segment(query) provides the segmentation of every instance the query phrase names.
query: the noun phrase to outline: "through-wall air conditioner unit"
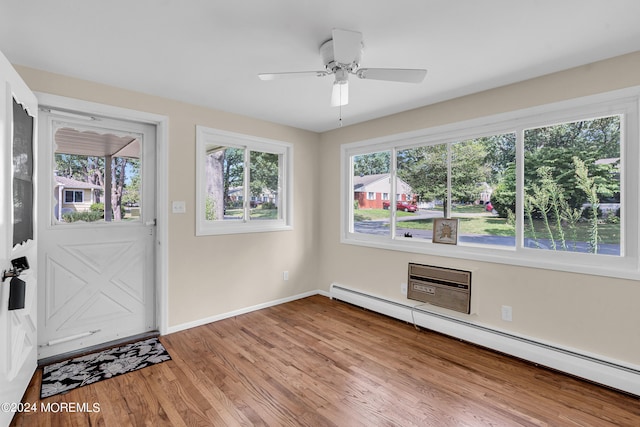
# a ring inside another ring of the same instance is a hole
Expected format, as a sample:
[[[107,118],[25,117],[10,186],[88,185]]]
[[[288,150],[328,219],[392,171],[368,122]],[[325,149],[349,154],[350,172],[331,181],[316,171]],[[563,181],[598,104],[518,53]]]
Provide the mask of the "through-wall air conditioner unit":
[[[471,307],[471,271],[466,271],[446,268],[412,263],[409,263],[408,272],[408,283],[407,298],[431,304],[463,313],[469,314]]]

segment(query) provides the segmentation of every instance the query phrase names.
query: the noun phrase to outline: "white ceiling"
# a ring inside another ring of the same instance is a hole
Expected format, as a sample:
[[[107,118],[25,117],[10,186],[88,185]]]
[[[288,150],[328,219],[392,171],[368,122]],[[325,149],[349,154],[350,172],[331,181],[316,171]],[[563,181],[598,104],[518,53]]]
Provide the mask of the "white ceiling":
[[[13,63],[315,131],[337,128],[339,109],[330,105],[332,77],[269,81],[258,80],[258,72],[304,71],[324,69],[318,50],[334,28],[361,31],[364,36],[363,67],[428,68],[426,80],[418,85],[350,78],[350,104],[342,108],[343,122],[348,125],[634,51],[640,51],[640,0],[402,0],[386,1],[358,0],[33,0],[0,0],[0,50]]]

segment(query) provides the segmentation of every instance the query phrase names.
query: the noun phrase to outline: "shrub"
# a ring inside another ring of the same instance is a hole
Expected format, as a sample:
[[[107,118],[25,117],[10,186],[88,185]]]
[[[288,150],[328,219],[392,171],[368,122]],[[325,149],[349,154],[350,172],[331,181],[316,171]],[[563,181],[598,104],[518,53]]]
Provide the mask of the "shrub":
[[[93,203],[90,207],[90,211],[92,212],[96,212],[101,214],[101,218],[104,218],[104,212],[105,206],[104,208],[104,203],[100,202],[101,203]],[[121,218],[124,218],[126,212],[125,210],[125,206],[121,203],[120,210],[121,214]]]
[[[501,217],[507,217],[509,211],[516,212],[516,181],[515,168],[511,164],[505,172],[503,178],[496,187],[491,196],[491,202],[494,209],[498,212]]]
[[[70,223],[79,221],[92,222],[97,221],[103,219],[103,215],[101,212],[91,211],[85,212],[75,212],[67,213],[62,215],[64,221]]]
[[[104,203],[93,203],[90,207],[90,211],[93,212],[99,212],[103,213],[104,211]]]
[[[498,213],[502,217],[508,217],[508,211],[515,212],[515,188],[511,189],[501,183],[496,188],[492,194],[491,198],[491,202],[493,207]]]
[[[215,203],[214,199],[210,196],[207,196],[205,204],[205,219],[209,221],[212,221],[216,219],[215,214],[216,216],[215,207]]]

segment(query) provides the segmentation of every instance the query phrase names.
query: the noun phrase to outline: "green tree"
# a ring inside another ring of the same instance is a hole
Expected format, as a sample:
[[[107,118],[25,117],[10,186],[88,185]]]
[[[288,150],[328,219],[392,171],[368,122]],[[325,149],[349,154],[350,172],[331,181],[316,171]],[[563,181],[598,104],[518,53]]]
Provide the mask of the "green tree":
[[[223,219],[225,210],[231,202],[231,190],[244,187],[245,161],[245,149],[230,147],[217,147],[206,154],[206,174],[207,180],[206,189],[207,195],[205,213],[207,219]],[[250,151],[249,156],[250,165],[249,174],[249,191],[252,196],[258,196],[268,191],[277,197],[279,185],[279,166],[280,158],[278,154],[255,151]]]
[[[480,193],[483,189],[482,184],[490,181],[491,172],[489,166],[486,162],[487,154],[486,147],[484,143],[478,140],[471,140],[458,143],[451,144],[451,193],[452,201],[457,202],[466,203],[473,202],[479,198]]]
[[[83,182],[87,182],[104,188],[104,166],[105,158],[103,157],[77,155],[60,153],[56,153],[55,158],[57,175],[77,180]],[[101,202],[102,190],[95,188],[94,193],[96,202]]]
[[[414,193],[418,194],[421,200],[439,200],[443,202],[445,207],[445,216],[448,216],[448,147],[451,146],[451,197],[454,202],[471,202],[477,199],[482,189],[482,184],[490,179],[490,169],[486,163],[487,154],[484,143],[478,140],[470,140],[452,144],[442,144],[418,147],[399,151],[397,154],[398,176],[410,185]]]
[[[437,144],[439,145],[417,147],[398,151],[397,156],[397,170],[398,176],[410,185],[413,192],[417,194],[421,200],[437,200],[446,201],[447,193],[447,144]]]
[[[388,151],[366,154],[355,156],[353,161],[354,167],[354,176],[361,176],[378,174],[389,173],[390,171],[390,163],[391,153]]]
[[[540,184],[539,168],[547,168],[551,178],[562,189],[567,202],[572,209],[580,208],[584,200],[584,193],[578,188],[578,179],[575,173],[573,157],[576,156],[585,164],[599,191],[599,197],[605,197],[620,193],[620,182],[617,173],[620,155],[620,120],[619,115],[561,124],[526,130],[524,136],[524,180],[526,189],[531,195],[531,186],[535,183]],[[492,196],[492,203],[501,216],[506,216],[509,210],[515,212],[515,166],[509,166],[504,172]],[[608,163],[601,159],[611,159]]]
[[[491,196],[491,202],[493,207],[501,217],[508,217],[509,212],[515,213],[516,205],[516,168],[514,162],[507,167],[498,183],[495,187]]]
[[[124,189],[126,178],[127,167],[129,160],[123,157],[114,157],[112,160],[112,164],[111,173],[112,171],[111,206],[114,220],[118,221],[122,219],[123,203]]]
[[[493,135],[476,139],[477,143],[482,144],[485,150],[486,154],[484,161],[486,167],[489,168],[489,176],[487,182],[493,186],[498,185],[509,168],[515,164],[516,154],[516,133],[507,133],[503,134]]]
[[[136,159],[129,159],[126,181],[124,187],[122,200],[125,205],[130,204],[139,203],[141,199],[140,192],[141,177],[140,176],[140,162]]]
[[[240,148],[227,148],[223,150],[223,157],[221,158],[223,170],[222,169],[223,175],[222,179],[223,189],[222,199],[223,203],[218,203],[218,204],[222,210],[230,200],[230,189],[244,186],[244,154],[245,150]]]
[[[620,156],[619,146],[620,138],[620,116],[615,116],[605,117],[554,125],[526,130],[525,135],[524,147],[526,152],[536,151],[542,148],[551,148],[568,149],[578,152],[594,152],[594,158],[611,158]]]
[[[224,217],[224,202],[225,190],[227,186],[225,179],[225,151],[224,147],[218,147],[207,152],[205,161],[206,175],[206,185],[207,203],[205,215],[207,220],[222,220]]]
[[[104,188],[105,184],[105,158],[96,156],[88,156],[60,153],[56,153],[55,157],[57,174],[61,176],[96,185]],[[111,194],[104,197],[110,197],[112,207],[113,217],[116,221],[122,219],[122,212],[123,200],[125,193],[125,186],[128,180],[139,179],[140,162],[139,159],[132,159],[121,157],[112,158],[111,169]],[[95,190],[96,202],[101,202],[102,190]],[[132,189],[132,198],[135,190]]]
[[[252,196],[259,196],[267,191],[276,196],[277,196],[279,183],[279,158],[278,154],[253,151],[250,154],[250,191]]]

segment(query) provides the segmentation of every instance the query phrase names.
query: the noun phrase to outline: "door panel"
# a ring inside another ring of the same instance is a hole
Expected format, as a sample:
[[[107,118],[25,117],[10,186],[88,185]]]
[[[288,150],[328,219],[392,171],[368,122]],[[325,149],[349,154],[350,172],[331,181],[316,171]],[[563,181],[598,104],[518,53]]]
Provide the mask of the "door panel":
[[[34,182],[32,177],[24,177],[14,180],[14,172],[22,166],[24,159],[14,157],[29,156],[29,153],[15,154],[13,148],[18,129],[14,122],[14,99],[17,106],[16,110],[19,115],[25,114],[33,118],[31,142],[34,154],[36,149],[35,141],[37,117],[37,100],[4,56],[0,52],[0,272],[12,269],[10,260],[23,256],[28,258],[30,268],[21,273],[19,279],[25,282],[25,293],[24,308],[9,310],[8,303],[11,286],[9,277],[0,284],[0,403],[18,404],[21,400],[28,384],[36,368],[37,360],[37,288],[36,283],[37,259],[37,246],[35,240],[25,236],[35,235],[37,223],[28,202],[22,203],[19,196],[14,200],[16,188],[15,181],[20,180],[21,196],[28,196],[31,192],[35,203],[35,186],[25,190],[25,179]],[[14,415],[11,406],[7,410],[0,410],[0,426],[8,425]],[[16,238],[19,242],[14,246],[14,230],[19,230]],[[32,223],[19,223],[24,220]]]
[[[156,329],[155,308],[155,128],[149,125],[106,119],[73,120],[53,112],[41,112],[41,185],[47,189],[40,207],[40,216],[50,220],[40,228],[41,283],[38,357],[44,358],[82,349]],[[128,184],[117,189],[117,167]],[[128,192],[128,206],[124,206],[123,193]],[[100,207],[102,217],[91,216]]]
[[[154,328],[154,320],[146,308],[154,305],[153,290],[145,284],[153,283],[153,277],[146,277],[145,265],[147,258],[152,258],[154,236],[144,226],[117,230],[104,231],[87,229],[58,231],[54,240],[47,243],[44,264],[46,278],[43,299],[46,307],[42,314],[42,323],[48,336],[41,340],[41,344],[63,352],[147,331]],[[91,332],[76,341],[72,340],[51,346],[46,344]],[[42,357],[50,356],[43,347],[40,352]],[[98,243],[77,243],[83,241],[93,241]]]

